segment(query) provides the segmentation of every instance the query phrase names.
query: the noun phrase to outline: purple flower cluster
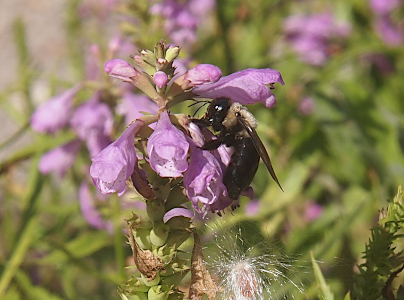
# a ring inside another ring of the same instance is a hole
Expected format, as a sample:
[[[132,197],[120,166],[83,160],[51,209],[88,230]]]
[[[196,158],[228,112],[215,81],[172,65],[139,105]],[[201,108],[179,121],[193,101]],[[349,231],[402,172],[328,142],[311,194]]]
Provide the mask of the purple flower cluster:
[[[134,188],[151,185],[147,176],[133,176],[137,174],[154,171],[156,175],[148,177],[182,178],[185,192],[197,212],[204,214],[210,211],[219,213],[230,205],[234,207],[238,204],[228,197],[226,187],[223,183],[223,175],[230,160],[230,155],[225,147],[221,146],[215,151],[202,150],[205,140],[215,138],[208,129],[203,135],[199,127],[192,123],[187,116],[171,114],[167,108],[183,101],[222,97],[227,97],[242,104],[261,102],[269,108],[275,106],[276,100],[271,91],[276,83],[284,84],[280,72],[272,69],[248,69],[225,76],[217,65],[201,64],[181,74],[175,72],[174,60],[179,54],[179,47],[158,42],[154,52],[146,50],[141,51],[140,55],[132,56],[135,66],[121,59],[111,59],[105,63],[104,70],[111,77],[119,79],[125,83],[120,90],[120,104],[112,104],[104,99],[110,94],[102,88],[95,90],[90,98],[79,105],[74,104],[78,91],[85,88],[84,84],[75,86],[39,107],[32,116],[31,121],[32,128],[39,133],[53,134],[67,127],[76,133],[76,138],[64,145],[45,153],[40,161],[39,168],[43,173],[55,172],[62,177],[73,164],[84,141],[92,158],[90,173],[93,183],[101,194],[117,193],[120,197],[126,190],[128,180],[132,180]],[[95,227],[107,227],[97,214],[84,180],[80,193],[83,211]],[[126,122],[130,124],[117,141],[110,143],[114,125],[114,112],[125,116]],[[131,92],[132,85],[144,92],[145,96],[136,95]],[[169,214],[184,214],[184,207],[177,207]],[[97,69],[92,67],[91,78],[97,78]],[[92,53],[100,54],[98,47],[92,47]],[[251,189],[242,194],[252,197]],[[118,49],[115,43],[110,43],[110,48]],[[148,143],[143,145],[137,137]],[[141,169],[146,164],[151,168]],[[153,192],[148,194],[154,196]]]
[[[402,6],[402,1],[398,0],[369,0],[372,9],[376,15],[376,17],[374,21],[374,25],[378,34],[383,41],[388,45],[392,45],[396,46],[401,44],[404,40],[404,31],[402,25],[403,24],[401,21],[401,26],[394,23],[392,16],[393,11]]]
[[[128,124],[141,115],[139,111],[155,114],[158,108],[155,102],[144,96],[134,94],[131,89],[124,87],[118,91],[122,93],[114,97],[121,98],[121,102],[115,105],[107,88],[111,87],[110,82],[105,87],[99,84],[103,76],[100,71],[104,59],[98,45],[91,45],[88,50],[86,58],[86,80],[55,96],[37,107],[30,119],[31,126],[34,131],[42,134],[55,135],[63,130],[72,132],[76,135],[68,142],[48,151],[41,157],[38,167],[39,171],[44,174],[54,173],[62,178],[74,164],[84,143],[90,157],[94,157],[112,142],[111,137],[114,125],[114,114],[123,115]],[[125,40],[115,36],[109,43],[107,57],[124,54],[128,51],[133,51],[133,46],[129,47]],[[81,197],[91,192],[83,192],[84,188],[79,191],[80,204],[84,207],[83,214],[89,211],[92,206],[87,197]],[[90,90],[92,94],[88,99],[77,104],[81,92],[85,93]],[[118,183],[112,186],[104,185],[104,190],[108,191],[114,188]],[[92,221],[88,223],[100,229],[92,217]],[[88,178],[83,179],[82,187],[87,184]],[[120,186],[116,190],[121,193],[124,189]],[[129,149],[134,151],[133,141]],[[125,188],[126,177],[122,183]],[[89,214],[95,217],[95,212]],[[116,157],[115,152],[111,156]],[[93,86],[99,87],[94,90]],[[125,152],[126,156],[131,155]],[[136,156],[132,164],[136,161]],[[114,144],[119,143],[117,140]]]
[[[169,36],[173,43],[186,46],[195,43],[196,39],[196,32],[197,28],[208,12],[211,11],[215,4],[215,0],[193,0],[187,1],[169,0],[165,0],[151,6],[149,11],[153,15],[163,16],[165,20],[165,31]]]
[[[126,183],[138,165],[138,160],[135,149],[136,141],[134,137],[139,136],[143,139],[147,139],[147,157],[140,159],[149,164],[151,169],[160,177],[173,178],[183,177],[185,191],[195,210],[201,213],[205,213],[209,211],[220,212],[230,205],[237,205],[227,195],[227,190],[223,183],[224,170],[229,162],[229,155],[223,145],[213,152],[199,149],[206,141],[198,126],[190,122],[186,115],[172,115],[167,109],[171,102],[176,103],[189,99],[227,97],[243,104],[262,102],[268,107],[274,107],[276,100],[271,91],[276,83],[284,84],[279,71],[268,69],[248,69],[222,77],[222,71],[216,66],[203,64],[195,67],[178,76],[174,76],[170,57],[173,51],[178,49],[165,46],[160,52],[166,55],[162,57],[155,56],[155,62],[151,61],[152,54],[144,50],[140,56],[134,56],[135,67],[123,60],[115,59],[108,61],[105,65],[105,71],[111,76],[134,85],[143,91],[147,96],[158,104],[159,111],[149,116],[133,115],[134,120],[132,124],[117,141],[111,144],[93,158],[93,162],[90,171],[94,184],[101,193],[112,193],[117,192],[121,194],[125,191]],[[144,65],[143,60],[154,63],[157,69],[140,72],[140,66]],[[146,135],[143,129],[157,120],[154,131]],[[179,207],[179,213],[183,214],[183,207]]]
[[[320,13],[322,14],[306,15],[294,15],[287,18],[284,22],[284,28],[287,40],[295,51],[299,54],[301,60],[313,65],[323,65],[328,60],[329,54],[328,48],[330,40],[339,37],[344,37],[349,34],[350,29],[349,25],[336,22],[331,13]]]

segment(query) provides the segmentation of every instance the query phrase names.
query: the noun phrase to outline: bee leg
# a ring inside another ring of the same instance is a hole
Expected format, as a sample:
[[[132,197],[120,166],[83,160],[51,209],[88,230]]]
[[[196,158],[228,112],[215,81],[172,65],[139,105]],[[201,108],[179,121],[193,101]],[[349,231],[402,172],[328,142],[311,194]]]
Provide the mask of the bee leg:
[[[209,127],[210,125],[209,121],[206,118],[198,119],[193,118],[192,117],[191,122],[194,123],[200,127]]]
[[[203,150],[214,150],[218,148],[219,146],[225,142],[225,138],[223,137],[219,137],[219,138],[205,142],[205,144],[200,148]]]

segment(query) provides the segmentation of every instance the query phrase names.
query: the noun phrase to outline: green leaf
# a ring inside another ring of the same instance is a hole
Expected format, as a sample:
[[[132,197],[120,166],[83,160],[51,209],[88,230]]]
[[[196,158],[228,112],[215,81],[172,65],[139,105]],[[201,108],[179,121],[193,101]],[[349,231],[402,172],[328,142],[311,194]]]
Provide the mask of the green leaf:
[[[312,264],[313,265],[314,273],[319,291],[319,296],[321,299],[328,300],[332,300],[335,298],[334,297],[329,287],[326,283],[325,279],[318,264],[314,258],[313,254],[314,253],[310,252]]]

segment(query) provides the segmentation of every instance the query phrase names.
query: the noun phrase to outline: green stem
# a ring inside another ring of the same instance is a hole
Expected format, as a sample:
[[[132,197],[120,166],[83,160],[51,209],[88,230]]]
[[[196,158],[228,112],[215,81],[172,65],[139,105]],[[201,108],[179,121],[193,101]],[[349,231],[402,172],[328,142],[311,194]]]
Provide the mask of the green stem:
[[[4,272],[0,279],[0,299],[2,299],[11,280],[14,276],[16,272],[19,268],[29,248],[34,237],[35,230],[37,226],[37,218],[33,217],[26,225],[25,229],[16,246],[9,261],[6,263]]]
[[[37,231],[37,225],[38,221],[37,219],[36,208],[40,192],[44,182],[43,178],[36,168],[37,160],[33,160],[33,171],[31,175],[32,180],[30,186],[27,190],[27,203],[26,208],[23,214],[23,224],[18,235],[20,237],[11,252],[11,256],[8,260],[5,266],[5,269],[0,279],[0,299],[2,299],[12,279],[22,263],[27,252],[30,247],[32,242],[35,238]]]
[[[123,278],[121,279],[125,278],[125,255],[123,245],[125,243],[124,239],[124,235],[122,233],[122,227],[120,221],[120,208],[119,201],[118,197],[113,197],[112,204],[114,231],[114,242],[115,256],[117,264],[119,275]]]

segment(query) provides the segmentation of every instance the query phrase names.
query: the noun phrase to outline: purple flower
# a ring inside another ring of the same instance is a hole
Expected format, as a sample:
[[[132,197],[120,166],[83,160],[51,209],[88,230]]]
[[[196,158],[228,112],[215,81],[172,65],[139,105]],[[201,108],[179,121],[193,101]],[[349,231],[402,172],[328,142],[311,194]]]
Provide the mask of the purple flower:
[[[73,107],[73,101],[74,97],[81,87],[81,85],[76,85],[61,94],[52,98],[38,107],[32,115],[30,122],[33,129],[38,132],[45,133],[54,133],[63,127],[68,124]]]
[[[150,76],[146,74],[138,72],[134,67],[124,60],[118,59],[111,59],[104,64],[104,69],[106,73],[110,76],[132,84],[138,88],[146,94],[150,98],[154,100],[160,99],[160,96],[155,89],[155,88],[150,80]]]
[[[90,174],[94,184],[99,191],[104,194],[118,192],[119,196],[123,194],[126,189],[126,181],[131,175],[137,162],[136,152],[134,146],[134,137],[137,132],[145,123],[140,120],[135,120],[116,141],[111,144],[92,159],[93,162],[90,168]]]
[[[182,176],[182,173],[187,170],[188,166],[187,160],[189,145],[183,133],[172,124],[167,111],[161,113],[159,121],[157,123],[155,130],[149,138],[147,148],[151,168],[155,171],[162,177],[174,177],[174,178]]]
[[[118,0],[82,0],[78,8],[78,13],[80,17],[84,19],[88,19],[89,16],[96,16],[98,19],[103,20],[110,15],[110,12],[115,8],[118,3]]]
[[[184,185],[188,198],[190,199],[194,209],[200,213],[207,210],[211,210],[208,208],[217,201],[222,194],[226,193],[226,188],[222,181],[223,178],[222,167],[219,162],[212,153],[209,152],[196,147],[192,147],[191,156],[188,168],[184,175]],[[201,212],[200,205],[201,203],[204,207]]]
[[[157,87],[161,89],[167,85],[168,79],[167,74],[162,71],[159,71],[155,73],[153,77],[153,80]]]
[[[184,90],[199,85],[209,83],[214,83],[218,81],[222,76],[222,72],[219,67],[209,64],[200,64],[195,67],[191,69],[184,73],[182,78],[179,81]]]
[[[111,59],[104,64],[104,69],[106,73],[110,76],[121,80],[127,82],[133,83],[136,77],[138,76],[139,72],[131,65],[126,61],[121,59]]]
[[[239,205],[239,200],[237,200],[235,201],[226,195],[220,195],[218,199],[213,203],[210,205],[206,205],[206,212],[210,211],[211,212],[215,212],[219,215],[221,216],[221,211],[222,211],[228,207],[230,206],[234,209],[238,207]]]
[[[284,85],[282,77],[279,71],[267,68],[269,69],[246,69],[221,78],[217,82],[209,84],[202,84],[194,87],[192,92],[200,97],[214,98],[223,97],[227,97],[244,105],[258,102],[262,102],[266,107],[271,108],[276,104],[276,98],[270,90],[275,82]],[[269,84],[270,88],[266,85]]]
[[[370,5],[372,9],[376,14],[381,15],[386,15],[390,13],[399,6],[400,2],[400,0],[370,0]]]
[[[310,222],[315,220],[319,218],[322,214],[324,210],[324,207],[313,201],[309,201],[306,206],[306,209],[304,215],[305,220],[309,221]]]
[[[260,205],[260,201],[258,199],[254,199],[250,201],[249,201],[246,206],[245,211],[246,215],[249,216],[256,216],[259,211]]]
[[[328,13],[320,13],[322,14],[306,15],[294,15],[285,19],[284,24],[284,29],[286,33],[286,38],[291,44],[293,48],[300,56],[301,60],[314,65],[321,65],[325,63],[328,58],[327,47],[330,39],[336,37],[342,37],[347,35],[350,31],[350,27],[346,24],[339,23],[335,22],[332,15]]]
[[[158,105],[147,97],[143,95],[135,94],[131,92],[125,92],[122,97],[121,101],[116,108],[116,112],[121,115],[124,115],[126,124],[130,124],[134,120],[144,115],[142,112],[145,112],[151,114],[156,114],[158,111]]]
[[[404,34],[403,29],[398,26],[393,24],[390,19],[389,16],[382,16],[378,18],[377,18],[375,22],[376,30],[381,39],[388,45],[399,45],[403,42],[404,38]]]
[[[98,101],[99,93],[96,93],[94,97],[76,109],[71,120],[71,125],[75,130],[81,140],[86,141],[91,156],[95,156],[111,142],[109,137],[112,131],[114,122],[112,113],[109,107],[105,104]]]
[[[193,218],[194,214],[194,212],[189,209],[181,207],[177,207],[170,210],[164,215],[163,219],[164,223],[167,223],[171,218],[180,216],[188,218]]]
[[[83,182],[79,188],[79,201],[82,214],[87,223],[92,226],[98,229],[106,229],[110,232],[112,232],[113,224],[104,220],[103,219],[99,211],[96,206],[95,200],[89,189],[87,182]],[[102,198],[102,195],[99,194],[97,198]]]
[[[307,116],[313,113],[315,106],[312,98],[310,97],[304,97],[300,102],[298,106],[298,109],[301,114],[305,116]]]
[[[179,44],[184,46],[188,46],[196,41],[196,30],[198,26],[204,18],[208,11],[212,9],[214,5],[214,0],[194,0],[183,2],[175,0],[167,0],[155,4],[150,8],[149,12],[154,15],[162,15],[165,19],[165,30],[175,44]]]
[[[51,150],[45,153],[40,159],[38,168],[41,173],[47,174],[53,171],[58,174],[62,179],[69,168],[70,169],[74,162],[78,152],[79,152],[82,143],[78,140],[73,141],[66,144]]]
[[[85,63],[86,77],[89,80],[94,80],[94,81],[98,79],[100,74],[100,62],[102,58],[101,50],[99,46],[96,44],[92,44],[87,51],[85,59]]]

